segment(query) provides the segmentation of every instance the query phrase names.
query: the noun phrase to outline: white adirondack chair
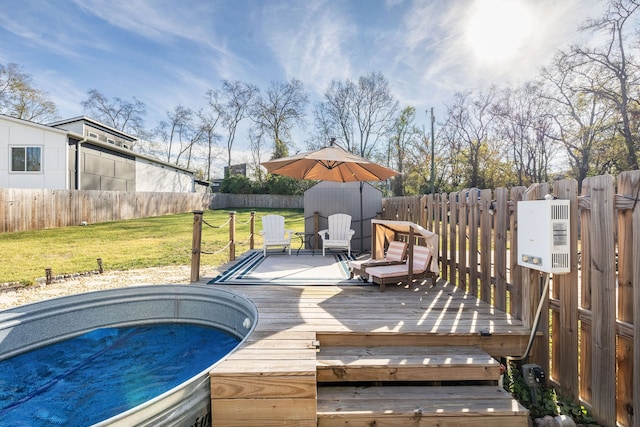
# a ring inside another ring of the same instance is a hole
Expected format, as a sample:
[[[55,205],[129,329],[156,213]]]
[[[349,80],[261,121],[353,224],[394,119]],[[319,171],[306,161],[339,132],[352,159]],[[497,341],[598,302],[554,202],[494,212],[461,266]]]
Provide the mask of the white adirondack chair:
[[[350,243],[355,231],[351,229],[351,216],[347,214],[333,214],[328,217],[328,228],[319,231],[318,234],[322,237],[323,243],[323,256],[325,256],[325,248],[340,248],[348,250],[348,254],[350,257]]]
[[[291,255],[291,239],[294,234],[294,230],[285,230],[285,220],[283,216],[277,215],[266,215],[262,217],[262,221],[263,229],[259,232],[263,237],[263,254],[266,258],[267,247],[272,246],[282,246],[288,249],[289,255]]]

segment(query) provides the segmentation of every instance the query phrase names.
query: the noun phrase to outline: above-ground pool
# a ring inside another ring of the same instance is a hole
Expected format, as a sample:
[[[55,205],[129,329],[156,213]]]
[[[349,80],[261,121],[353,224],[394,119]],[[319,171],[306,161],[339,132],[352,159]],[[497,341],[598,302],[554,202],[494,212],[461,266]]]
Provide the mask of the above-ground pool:
[[[252,303],[237,294],[203,285],[157,285],[134,287],[87,293],[30,304],[0,312],[0,382],[22,377],[26,379],[25,385],[11,389],[14,396],[8,404],[6,395],[0,395],[0,419],[17,426],[10,413],[16,408],[43,400],[52,400],[45,393],[64,393],[50,409],[34,404],[34,420],[40,420],[47,425],[72,425],[173,426],[198,426],[210,424],[210,389],[208,372],[249,334],[256,322],[257,313]],[[90,404],[82,411],[103,410],[104,402],[91,399],[98,394],[88,386],[78,395],[77,389],[66,390],[67,382],[75,381],[98,384],[111,368],[128,371],[120,383],[108,385],[107,406],[112,405],[125,411],[107,419],[102,418],[86,421],[70,419],[58,406],[67,401],[75,407],[75,400],[85,400]],[[47,360],[43,365],[42,358],[34,364],[28,363],[38,351],[50,351],[50,360],[56,355],[63,363],[62,368],[52,368],[54,362]],[[117,360],[131,350],[135,361]],[[150,348],[141,347],[143,343],[156,343]],[[37,422],[25,419],[26,425]],[[157,385],[160,391],[149,391]],[[138,405],[128,410],[131,402]],[[24,375],[15,369],[25,369]],[[222,344],[219,349],[213,342]]]

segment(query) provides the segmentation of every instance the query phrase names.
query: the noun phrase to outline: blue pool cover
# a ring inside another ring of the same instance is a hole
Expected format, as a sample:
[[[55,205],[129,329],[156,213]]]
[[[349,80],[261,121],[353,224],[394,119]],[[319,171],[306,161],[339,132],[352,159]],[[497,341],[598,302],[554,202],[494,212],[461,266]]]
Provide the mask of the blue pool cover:
[[[217,329],[189,324],[163,324],[123,328],[102,328],[72,339],[44,347],[0,362],[0,425],[15,426],[89,426],[116,415],[154,398],[202,372],[232,350],[240,342],[238,338]]]

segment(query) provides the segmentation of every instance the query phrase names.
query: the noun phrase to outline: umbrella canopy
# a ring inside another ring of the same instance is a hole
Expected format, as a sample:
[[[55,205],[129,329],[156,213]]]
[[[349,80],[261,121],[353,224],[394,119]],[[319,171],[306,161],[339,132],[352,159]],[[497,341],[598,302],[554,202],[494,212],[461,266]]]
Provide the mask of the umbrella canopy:
[[[263,162],[262,165],[271,173],[300,179],[342,182],[363,181],[378,181],[385,180],[398,174],[398,172],[351,153],[335,145],[316,150],[302,153],[292,156],[276,159],[272,161]]]
[[[399,174],[394,170],[372,162],[364,158],[351,153],[336,145],[332,138],[330,146],[307,152],[262,163],[269,173],[301,179],[310,180],[318,180],[340,182],[360,182],[360,246],[362,251],[362,245],[364,232],[363,197],[363,181],[382,181]]]

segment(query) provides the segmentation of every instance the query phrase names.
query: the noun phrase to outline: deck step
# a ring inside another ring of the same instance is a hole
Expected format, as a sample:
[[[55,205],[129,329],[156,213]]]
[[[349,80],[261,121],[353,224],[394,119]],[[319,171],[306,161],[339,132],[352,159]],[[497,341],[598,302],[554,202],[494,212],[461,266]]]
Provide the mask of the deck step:
[[[316,357],[317,378],[318,382],[357,382],[380,381],[490,381],[498,381],[500,376],[500,363],[481,349],[469,346],[410,346],[322,347]]]
[[[463,426],[528,427],[528,411],[503,389],[497,386],[443,386],[439,387],[403,386],[354,387],[350,386],[322,386],[318,388],[317,407],[318,427],[342,425],[352,427],[383,426],[387,427],[402,426],[427,426],[454,427]]]

